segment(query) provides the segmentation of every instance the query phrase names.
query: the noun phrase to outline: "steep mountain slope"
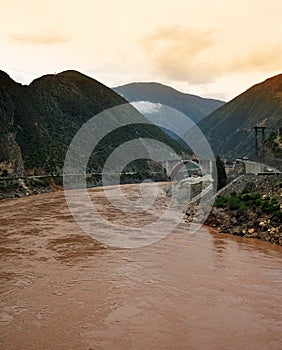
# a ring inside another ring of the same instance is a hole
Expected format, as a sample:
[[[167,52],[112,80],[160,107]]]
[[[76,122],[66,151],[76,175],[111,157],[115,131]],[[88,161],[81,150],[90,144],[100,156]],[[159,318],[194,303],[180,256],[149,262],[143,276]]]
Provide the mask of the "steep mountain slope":
[[[213,111],[222,106],[225,102],[217,100],[204,98],[198,96],[182,93],[168,86],[153,82],[151,83],[132,83],[114,88],[115,91],[126,98],[129,102],[142,101],[149,101],[154,103],[158,103],[172,107],[178,110],[186,115],[196,123],[197,123]]]
[[[0,174],[6,175],[13,173],[22,174],[24,169],[22,156],[20,148],[15,139],[16,135],[16,130],[14,127],[14,118],[16,107],[15,101],[21,90],[21,85],[16,83],[4,72],[0,71],[0,170],[1,168]]]
[[[254,156],[255,152],[255,134],[252,128],[255,125],[263,125],[267,127],[266,132],[268,133],[282,126],[282,73],[252,87],[208,116],[198,124],[206,136],[214,152],[230,158],[246,156]]]
[[[3,152],[5,146],[3,142],[13,135],[14,139],[14,152],[19,151],[22,156],[24,168],[28,174],[53,173],[62,170],[66,152],[73,137],[82,125],[93,116],[112,107],[128,102],[112,90],[95,80],[75,71],[67,71],[56,75],[47,75],[35,80],[28,87],[17,84],[5,73],[0,73],[1,119],[2,141],[0,145],[1,164],[7,164],[12,151]],[[154,138],[166,143],[181,153],[182,147],[155,126],[130,125],[113,132],[102,140],[99,144],[99,151],[91,157],[88,164],[89,170],[100,171],[109,154],[119,145],[126,141],[140,137]],[[144,117],[132,107],[129,112],[147,122]],[[19,174],[21,170],[10,167],[8,174]],[[136,166],[140,170],[144,165],[139,162]],[[2,166],[0,173],[4,171]]]
[[[72,138],[80,127],[90,118],[96,114],[106,109],[126,102],[124,99],[118,96],[110,89],[104,86],[93,79],[74,71],[68,71],[57,75],[47,75],[33,81],[28,87],[24,87],[23,93],[17,98],[17,109],[15,115],[15,121],[18,127],[17,140],[21,148],[24,159],[25,168],[31,171],[35,168],[44,171],[50,172],[62,167],[67,148]]]

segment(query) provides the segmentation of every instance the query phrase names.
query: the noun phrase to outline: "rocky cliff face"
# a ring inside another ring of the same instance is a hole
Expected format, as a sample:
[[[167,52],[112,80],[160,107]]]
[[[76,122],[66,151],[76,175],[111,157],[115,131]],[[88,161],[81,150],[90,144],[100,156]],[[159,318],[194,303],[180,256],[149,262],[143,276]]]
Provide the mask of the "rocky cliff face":
[[[24,167],[23,160],[20,148],[15,140],[15,135],[9,132],[4,135],[0,135],[0,142],[1,146],[0,153],[0,176],[9,176],[11,175],[20,176],[24,174]]]
[[[258,160],[263,161],[272,166],[282,171],[282,128],[278,128],[277,131],[272,133],[267,140],[262,143],[260,149],[259,148]]]
[[[17,175],[22,175],[24,171],[24,167],[23,160],[20,148],[16,141],[16,136],[17,130],[14,124],[14,117],[16,109],[16,96],[20,88],[20,84],[16,84],[6,73],[0,71],[0,146],[0,176]]]

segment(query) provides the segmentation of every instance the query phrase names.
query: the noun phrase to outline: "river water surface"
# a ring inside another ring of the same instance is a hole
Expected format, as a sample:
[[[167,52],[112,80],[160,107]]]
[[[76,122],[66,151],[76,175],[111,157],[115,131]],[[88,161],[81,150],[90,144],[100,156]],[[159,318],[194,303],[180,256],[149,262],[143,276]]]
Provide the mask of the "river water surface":
[[[98,244],[81,230],[73,220],[67,208],[63,192],[0,201],[1,224],[0,229],[1,252],[0,349],[54,350],[115,350],[242,349],[281,349],[282,279],[281,270],[282,248],[256,240],[238,238],[217,233],[207,227],[190,234],[185,221],[164,239],[147,247],[132,249],[107,248]],[[113,209],[106,204],[101,194],[102,189],[91,189],[91,195],[109,217]],[[124,190],[129,197],[135,195],[137,185],[125,185]],[[142,217],[134,219],[135,225],[142,225]]]

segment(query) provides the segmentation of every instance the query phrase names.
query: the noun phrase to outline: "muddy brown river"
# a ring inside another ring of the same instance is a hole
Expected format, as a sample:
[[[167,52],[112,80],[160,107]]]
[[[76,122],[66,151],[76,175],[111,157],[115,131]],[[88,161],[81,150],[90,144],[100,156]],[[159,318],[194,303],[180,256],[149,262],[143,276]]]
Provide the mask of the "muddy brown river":
[[[170,234],[163,239],[146,247],[130,249],[108,248],[96,242],[79,228],[68,211],[63,191],[28,197],[0,201],[1,280],[0,313],[0,348],[4,350],[132,350],[238,349],[243,350],[282,349],[282,304],[281,300],[282,282],[282,249],[265,242],[219,234],[204,225],[198,232],[190,233],[184,221]],[[90,190],[92,200],[99,204],[99,210],[109,218],[114,217],[115,209],[109,205],[103,196],[101,187]],[[138,185],[127,185],[122,188],[128,198],[136,196]],[[134,224],[142,226],[144,215],[134,217]]]

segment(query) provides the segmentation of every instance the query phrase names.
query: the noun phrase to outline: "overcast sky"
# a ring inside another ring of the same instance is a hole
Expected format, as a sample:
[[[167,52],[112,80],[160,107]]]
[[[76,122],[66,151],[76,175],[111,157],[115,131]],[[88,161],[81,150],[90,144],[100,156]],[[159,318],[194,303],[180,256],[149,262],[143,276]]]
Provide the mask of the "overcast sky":
[[[49,0],[0,0],[0,46],[1,68],[17,81],[27,83],[44,74],[59,72],[68,69],[76,69],[94,78],[111,87],[135,81],[157,81],[171,86],[185,92],[211,97],[229,100],[253,85],[269,77],[282,72],[282,0],[247,0],[241,1],[223,0]]]

